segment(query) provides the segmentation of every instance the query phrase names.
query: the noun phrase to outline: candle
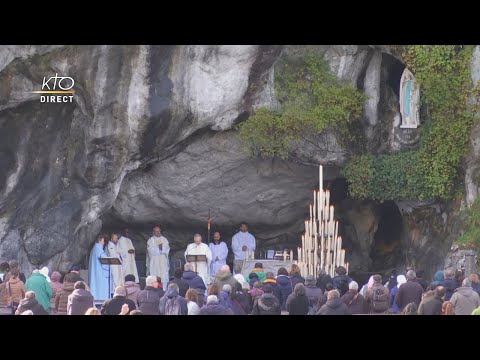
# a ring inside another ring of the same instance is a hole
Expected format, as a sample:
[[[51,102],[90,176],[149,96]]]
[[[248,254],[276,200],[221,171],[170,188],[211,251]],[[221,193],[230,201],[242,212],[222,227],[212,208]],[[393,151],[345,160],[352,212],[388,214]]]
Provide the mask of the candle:
[[[286,259],[286,253],[287,255],[286,250],[284,250],[283,255],[283,260],[285,263]]]
[[[310,213],[310,220],[312,220],[312,214],[313,216],[312,211],[312,206],[310,203],[309,207]]]
[[[326,202],[325,206],[326,206],[328,212],[329,203],[330,195],[330,191],[328,190],[326,190]]]
[[[248,261],[248,250],[245,250],[245,261]]]
[[[317,208],[317,195],[315,189],[314,192],[314,197],[313,214],[313,218],[315,222],[317,218],[316,210]]]
[[[323,188],[323,167],[321,164],[319,167],[319,191],[322,192]]]
[[[334,215],[334,207],[332,204],[330,207],[330,214],[329,218],[332,222],[333,221]]]
[[[290,254],[290,261],[293,261],[293,252],[291,249]]]
[[[252,260],[256,259],[254,257],[254,250],[252,250],[251,257]]]
[[[319,216],[318,215],[320,221],[321,220],[323,219],[323,214],[324,202],[323,197],[324,191],[322,190],[318,192],[318,198]]]

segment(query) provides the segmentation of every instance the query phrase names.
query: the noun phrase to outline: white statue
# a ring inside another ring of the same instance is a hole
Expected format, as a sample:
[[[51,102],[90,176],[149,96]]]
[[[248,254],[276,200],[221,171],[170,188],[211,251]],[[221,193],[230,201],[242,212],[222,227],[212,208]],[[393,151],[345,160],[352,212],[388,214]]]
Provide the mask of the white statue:
[[[405,69],[401,77],[400,86],[400,110],[402,117],[402,122],[400,126],[402,128],[417,128],[420,123],[419,111],[420,103],[420,92],[419,87],[412,73],[406,68]]]

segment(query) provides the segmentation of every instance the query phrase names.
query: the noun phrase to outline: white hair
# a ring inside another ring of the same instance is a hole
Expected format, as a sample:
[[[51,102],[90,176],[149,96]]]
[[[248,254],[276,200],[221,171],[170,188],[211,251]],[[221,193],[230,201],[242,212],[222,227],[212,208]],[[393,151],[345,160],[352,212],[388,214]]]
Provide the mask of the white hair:
[[[31,310],[27,310],[23,312],[22,311],[21,315],[34,315],[34,314]]]
[[[212,303],[218,303],[218,299],[216,295],[209,295],[207,298],[207,304]]]
[[[189,263],[186,263],[184,266],[184,271],[193,271],[193,268],[194,270],[193,264]]]
[[[358,290],[358,286],[359,287],[357,282],[353,281],[352,280],[349,284],[349,289],[354,290]]]
[[[152,286],[154,282],[157,282],[157,280],[156,276],[148,276],[146,279],[146,286]]]

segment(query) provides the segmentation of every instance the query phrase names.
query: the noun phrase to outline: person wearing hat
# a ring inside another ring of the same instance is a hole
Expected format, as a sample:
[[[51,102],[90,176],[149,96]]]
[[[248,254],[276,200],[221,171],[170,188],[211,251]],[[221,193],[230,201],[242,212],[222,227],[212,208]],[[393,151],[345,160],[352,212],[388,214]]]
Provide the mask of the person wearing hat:
[[[52,292],[52,288],[44,275],[38,270],[34,270],[32,274],[25,284],[27,292],[32,291],[36,294],[36,299],[43,307],[48,314],[51,308],[50,307],[50,303],[53,291]]]
[[[251,315],[281,315],[281,305],[277,297],[273,293],[273,289],[271,285],[267,283],[264,287],[265,292],[258,300],[254,305],[252,310]]]
[[[305,289],[306,295],[309,300],[309,304],[315,313],[319,310],[321,306],[325,303],[323,291],[320,288],[316,286],[316,278],[312,275],[307,275],[305,279]]]
[[[126,297],[127,293],[125,288],[123,286],[119,286],[115,288],[114,295],[112,299],[107,300],[102,304],[101,309],[101,315],[119,315],[121,312],[123,304],[127,304],[129,308],[129,311],[136,310],[136,306],[134,302]]]
[[[359,286],[357,282],[351,281],[349,285],[349,289],[346,294],[341,297],[341,300],[345,303],[352,314],[368,314],[369,310],[368,304],[362,295],[358,291]]]
[[[73,274],[73,276],[74,280],[79,281],[84,281],[84,280],[80,275],[80,270],[81,270],[80,266],[76,265],[75,265],[73,266],[72,266],[69,272],[69,273]]]
[[[263,287],[264,292],[265,290],[265,286],[269,284],[272,288],[272,292],[275,297],[280,301],[281,297],[282,298],[279,287],[276,280],[275,275],[273,272],[267,272],[266,274],[266,278],[262,285]]]
[[[263,268],[263,264],[259,262],[258,261],[255,265],[254,269],[251,272],[257,274],[259,280],[262,284],[264,282],[266,278],[266,274]]]

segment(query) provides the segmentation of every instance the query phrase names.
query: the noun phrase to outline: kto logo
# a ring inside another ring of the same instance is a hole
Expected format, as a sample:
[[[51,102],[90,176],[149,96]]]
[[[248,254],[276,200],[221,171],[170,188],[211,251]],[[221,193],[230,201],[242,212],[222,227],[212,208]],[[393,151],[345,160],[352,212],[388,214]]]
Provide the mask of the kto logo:
[[[73,102],[73,97],[74,93],[73,89],[75,82],[73,78],[71,77],[60,76],[60,78],[56,72],[55,76],[48,77],[43,77],[42,90],[38,91],[33,91],[33,93],[40,94],[45,94],[40,96],[40,102],[55,103],[69,103]]]

